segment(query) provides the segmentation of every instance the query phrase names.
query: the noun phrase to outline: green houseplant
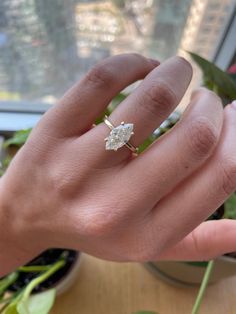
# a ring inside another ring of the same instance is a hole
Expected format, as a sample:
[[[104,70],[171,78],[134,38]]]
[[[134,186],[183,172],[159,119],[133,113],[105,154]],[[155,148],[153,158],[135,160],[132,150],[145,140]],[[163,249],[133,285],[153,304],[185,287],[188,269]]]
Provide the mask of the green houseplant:
[[[73,280],[74,276],[78,269],[78,265],[79,254],[75,251],[63,249],[52,249],[44,252],[26,265],[20,267],[8,275],[0,279],[0,313],[7,314],[48,314],[54,302],[56,294],[64,292],[69,286]]]

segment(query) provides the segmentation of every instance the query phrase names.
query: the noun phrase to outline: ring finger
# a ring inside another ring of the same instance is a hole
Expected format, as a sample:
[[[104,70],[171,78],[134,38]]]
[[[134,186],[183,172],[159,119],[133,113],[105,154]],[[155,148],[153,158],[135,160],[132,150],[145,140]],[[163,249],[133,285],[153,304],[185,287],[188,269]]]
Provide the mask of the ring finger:
[[[114,111],[109,118],[114,126],[118,126],[123,121],[126,123],[134,123],[134,134],[131,138],[130,142],[135,146],[140,145],[168,116],[179,103],[183,96],[191,80],[192,74],[192,69],[189,63],[181,57],[173,57],[168,60],[155,69],[150,73],[147,76],[135,91],[124,100]],[[109,128],[103,123],[86,134],[91,138],[87,141],[91,147],[95,141],[96,148],[100,150],[101,154],[110,165],[121,161],[125,159],[129,156],[130,152],[126,147],[120,149],[118,152],[108,151],[104,155],[105,149],[105,144],[99,145],[96,144],[109,134]],[[99,152],[97,149],[96,154],[98,156]]]

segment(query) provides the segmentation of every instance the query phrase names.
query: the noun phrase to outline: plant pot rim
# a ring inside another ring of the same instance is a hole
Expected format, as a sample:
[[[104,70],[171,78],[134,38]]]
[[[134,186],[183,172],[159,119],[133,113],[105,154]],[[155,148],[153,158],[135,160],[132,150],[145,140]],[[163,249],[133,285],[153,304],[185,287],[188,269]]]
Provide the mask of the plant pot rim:
[[[78,270],[80,266],[81,256],[81,252],[79,251],[68,249],[64,249],[67,250],[74,251],[76,254],[75,258],[72,265],[64,275],[60,277],[60,279],[49,287],[45,289],[45,291],[51,289],[56,289],[56,294],[59,295],[63,293],[70,287],[73,282],[74,277],[78,271]],[[41,293],[41,291],[37,292],[35,293]]]
[[[82,252],[80,251],[69,249],[64,249],[62,250],[69,251],[73,251],[74,257],[73,261],[72,261],[67,270],[64,274],[60,274],[60,275],[57,280],[46,287],[45,286],[38,291],[33,291],[32,294],[39,294],[45,291],[47,291],[51,289],[56,289],[56,294],[59,295],[65,292],[73,283],[80,267],[81,257]],[[65,265],[69,262],[67,261]]]
[[[236,263],[236,258],[234,257],[223,255],[216,258],[217,259],[227,262],[232,263]]]
[[[46,289],[44,291],[55,288],[56,290],[56,294],[59,295],[60,295],[67,291],[73,283],[75,279],[75,277],[80,267],[81,257],[81,253],[80,251],[72,250],[76,252],[76,256],[74,261],[70,268],[69,268],[67,273],[62,276],[58,281]]]
[[[191,264],[191,261],[172,261],[164,261],[145,263],[144,265],[153,273],[158,277],[163,280],[174,285],[184,287],[192,286],[196,286],[200,284],[205,271],[205,267],[198,267],[198,265]],[[215,265],[210,280],[211,284],[225,278],[230,277],[236,275],[236,258],[229,256],[223,255],[215,258]],[[209,261],[201,261],[206,263]],[[198,279],[201,277],[201,280]]]

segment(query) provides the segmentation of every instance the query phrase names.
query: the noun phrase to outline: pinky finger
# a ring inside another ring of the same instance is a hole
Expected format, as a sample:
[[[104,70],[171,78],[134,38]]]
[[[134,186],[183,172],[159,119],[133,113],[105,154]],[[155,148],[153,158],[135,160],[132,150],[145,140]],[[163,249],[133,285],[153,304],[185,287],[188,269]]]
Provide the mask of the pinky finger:
[[[161,253],[157,258],[157,260],[187,260],[191,261],[204,260],[209,260],[221,255],[235,251],[236,251],[236,244],[235,240],[236,236],[236,221],[228,219],[223,219],[216,221],[206,221],[201,224],[189,234],[173,247],[166,250]]]

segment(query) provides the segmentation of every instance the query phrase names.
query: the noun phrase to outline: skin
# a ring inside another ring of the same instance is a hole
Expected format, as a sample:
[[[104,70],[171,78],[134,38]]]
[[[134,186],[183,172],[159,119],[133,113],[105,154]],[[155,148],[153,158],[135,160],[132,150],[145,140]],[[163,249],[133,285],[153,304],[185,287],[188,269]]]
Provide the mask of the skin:
[[[110,119],[114,125],[119,125],[122,121],[134,123],[134,134],[131,139],[132,145],[139,146],[150,133],[171,113],[181,100],[191,80],[192,72],[190,64],[180,57],[171,58],[162,64],[135,54],[125,54],[105,59],[96,66],[60,100],[58,104],[46,113],[33,131],[28,141],[17,154],[7,171],[0,181],[0,276],[25,263],[45,249],[56,247],[65,247],[80,250],[104,259],[119,261],[143,261],[163,259],[184,260],[206,260],[228,252],[236,250],[236,220],[203,221],[220,206],[236,188],[236,108],[231,103],[223,110],[220,99],[212,92],[201,88],[193,93],[188,107],[180,121],[173,129],[137,157],[133,157],[128,148],[124,147],[115,152],[105,150],[104,138],[108,136],[110,130],[104,123],[92,128],[95,120],[117,93],[133,82],[144,79],[137,89],[111,114]]]

